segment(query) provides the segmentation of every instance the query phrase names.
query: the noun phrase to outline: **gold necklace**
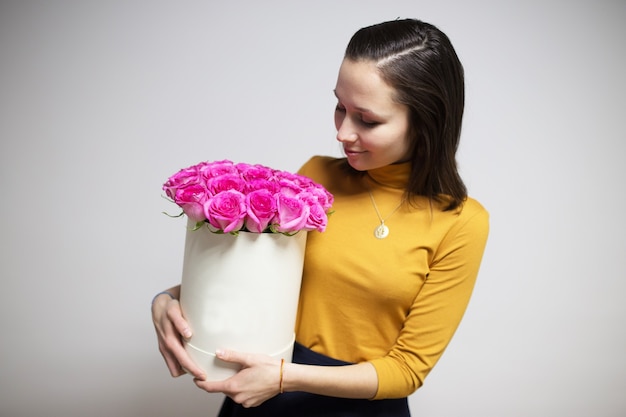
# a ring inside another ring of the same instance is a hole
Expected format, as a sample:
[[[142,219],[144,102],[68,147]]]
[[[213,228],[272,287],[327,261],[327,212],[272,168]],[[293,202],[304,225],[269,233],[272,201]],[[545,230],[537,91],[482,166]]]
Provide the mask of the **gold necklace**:
[[[389,227],[385,224],[385,220],[387,220],[402,206],[406,199],[406,195],[402,200],[398,206],[388,215],[384,219],[381,215],[379,211],[372,193],[370,189],[368,189],[368,192],[373,205],[377,215],[380,221],[380,225],[377,226],[374,230],[374,236],[378,239],[382,239],[386,238],[389,234]]]

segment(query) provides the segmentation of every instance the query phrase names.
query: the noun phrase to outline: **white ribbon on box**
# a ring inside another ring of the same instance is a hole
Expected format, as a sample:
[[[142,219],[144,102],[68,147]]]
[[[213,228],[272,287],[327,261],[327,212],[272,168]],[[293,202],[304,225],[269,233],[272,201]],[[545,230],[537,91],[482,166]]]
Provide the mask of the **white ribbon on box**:
[[[205,227],[192,231],[194,223],[190,221],[186,237],[180,300],[182,311],[192,330],[193,336],[185,342],[185,347],[194,362],[205,371],[208,380],[223,380],[235,374],[239,367],[216,358],[215,351],[220,348],[252,353],[263,353],[279,359],[291,360],[295,338],[294,330],[298,304],[307,232],[302,231],[292,236],[270,233],[258,233],[240,232],[237,236],[213,233]]]

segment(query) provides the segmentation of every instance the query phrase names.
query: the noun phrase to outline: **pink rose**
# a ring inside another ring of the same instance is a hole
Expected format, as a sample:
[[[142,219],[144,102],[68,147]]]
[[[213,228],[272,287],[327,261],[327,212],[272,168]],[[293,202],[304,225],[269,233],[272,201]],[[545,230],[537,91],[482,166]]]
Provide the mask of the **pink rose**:
[[[235,190],[241,192],[245,192],[246,183],[241,178],[238,174],[229,173],[207,179],[206,185],[208,190],[214,195],[227,190]]]
[[[328,218],[326,213],[326,209],[319,203],[316,195],[312,193],[302,193],[300,197],[309,207],[309,215],[305,224],[304,229],[308,231],[317,230],[322,233],[326,229]]]
[[[224,233],[228,233],[238,231],[243,227],[246,213],[245,195],[239,191],[233,190],[227,190],[219,193],[208,199],[204,206],[204,213],[210,225],[217,230],[223,230]]]
[[[239,174],[233,162],[228,160],[223,160],[207,163],[203,163],[199,165],[199,171],[203,177],[208,179],[217,177],[228,174]]]
[[[310,209],[306,202],[297,198],[289,197],[282,193],[278,195],[276,200],[277,204],[277,213],[276,220],[273,222],[275,231],[283,233],[293,233],[304,228],[309,215]]]
[[[287,171],[280,171],[279,175],[281,180],[292,181],[290,182],[300,183],[304,184],[311,181],[309,178],[301,175],[292,173]]]
[[[204,204],[208,198],[208,194],[206,188],[199,184],[193,184],[178,189],[174,197],[174,201],[181,207],[183,211],[188,217],[196,222],[204,221],[206,218],[204,212]]]
[[[178,172],[170,177],[163,186],[163,190],[165,191],[167,196],[175,200],[176,193],[179,188],[186,186],[190,184],[195,184],[200,182],[200,176],[197,167],[193,166],[188,168],[183,169]]]
[[[245,225],[248,231],[256,233],[261,233],[267,228],[269,224],[274,218],[276,214],[276,201],[273,193],[265,189],[260,189],[251,192],[246,196],[247,214],[245,221]]]
[[[261,190],[263,189],[268,191],[273,194],[277,193],[280,189],[279,185],[274,181],[263,179],[250,179],[246,184],[246,192],[251,192],[257,190]]]
[[[308,188],[308,192],[312,193],[315,197],[319,204],[323,207],[324,211],[328,211],[332,206],[334,199],[333,195],[329,192],[323,187],[317,184],[313,184]]]
[[[282,195],[292,197],[296,197],[302,190],[301,186],[297,180],[293,178],[283,178],[278,179],[279,191]]]
[[[247,181],[260,180],[269,180],[273,178],[275,172],[273,169],[266,167],[262,165],[253,165],[242,163],[236,164],[236,166],[241,175],[242,178]]]

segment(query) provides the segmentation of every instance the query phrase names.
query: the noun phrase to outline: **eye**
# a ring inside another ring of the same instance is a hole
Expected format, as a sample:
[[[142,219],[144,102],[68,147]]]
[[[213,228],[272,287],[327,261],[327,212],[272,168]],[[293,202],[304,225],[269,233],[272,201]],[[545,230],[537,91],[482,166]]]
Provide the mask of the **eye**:
[[[374,121],[369,121],[371,120],[361,118],[360,123],[366,127],[371,128],[375,127],[381,124],[380,122]]]

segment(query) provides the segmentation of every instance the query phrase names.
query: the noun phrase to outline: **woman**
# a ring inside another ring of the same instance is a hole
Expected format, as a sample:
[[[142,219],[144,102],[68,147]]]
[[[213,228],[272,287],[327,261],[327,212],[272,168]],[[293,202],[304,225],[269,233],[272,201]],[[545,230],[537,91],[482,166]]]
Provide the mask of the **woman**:
[[[292,363],[283,363],[268,356],[230,351],[217,352],[219,358],[242,365],[242,371],[226,381],[209,382],[184,352],[180,337],[190,337],[190,329],[182,317],[178,302],[179,286],[154,298],[153,317],[161,351],[173,376],[181,375],[183,367],[193,374],[197,385],[209,392],[224,392],[227,396],[219,416],[259,415],[338,416],[409,416],[407,397],[420,387],[450,341],[467,307],[488,235],[488,213],[479,203],[469,197],[456,168],[455,154],[459,143],[464,103],[463,68],[447,36],[430,24],[411,19],[387,22],[358,30],[348,45],[334,92],[338,102],[335,112],[337,139],[342,145],[346,158],[313,157],[299,172],[324,185],[334,196],[333,214],[324,233],[309,233],[296,329],[297,343]]]

